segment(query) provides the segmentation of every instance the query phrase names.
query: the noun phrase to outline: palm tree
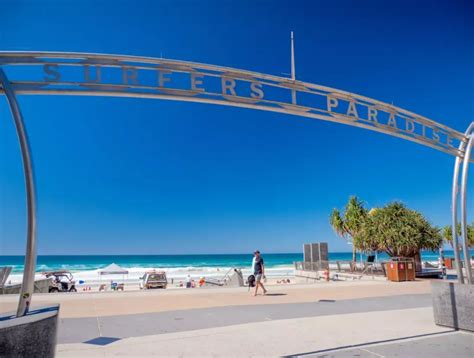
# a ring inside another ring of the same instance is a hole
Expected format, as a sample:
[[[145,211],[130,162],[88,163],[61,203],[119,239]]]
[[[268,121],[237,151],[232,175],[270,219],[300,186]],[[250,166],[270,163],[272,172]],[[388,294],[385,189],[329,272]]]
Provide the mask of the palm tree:
[[[345,239],[352,241],[353,250],[352,261],[356,263],[356,246],[353,239],[358,235],[362,228],[363,224],[367,217],[368,212],[362,201],[355,196],[351,196],[346,206],[343,214],[337,209],[334,208],[330,216],[330,223],[337,235]]]
[[[451,224],[443,227],[442,232],[444,240],[450,243],[453,248],[452,228]],[[474,247],[474,222],[467,226],[468,246],[472,247],[473,245]],[[458,237],[462,236],[461,235],[461,225],[459,222],[456,226],[456,229]]]

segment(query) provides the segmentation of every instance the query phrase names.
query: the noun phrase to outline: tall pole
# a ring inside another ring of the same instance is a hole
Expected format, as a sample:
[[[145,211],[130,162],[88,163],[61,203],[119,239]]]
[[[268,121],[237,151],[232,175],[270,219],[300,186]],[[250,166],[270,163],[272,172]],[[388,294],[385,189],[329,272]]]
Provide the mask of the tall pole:
[[[291,79],[296,82],[295,65],[294,46],[294,35],[292,30],[291,33]],[[296,91],[294,88],[292,91],[292,104],[296,105]]]
[[[453,248],[455,260],[456,274],[457,274],[458,282],[462,284],[464,283],[464,279],[462,270],[461,259],[457,230],[458,218],[457,220],[458,203],[459,181],[459,172],[461,161],[461,157],[456,157],[455,162],[453,178],[452,195],[452,227],[451,225],[453,244]],[[464,143],[461,143],[459,147],[460,149],[464,149]]]
[[[464,283],[460,250],[460,245],[459,245],[457,229],[458,222],[457,218],[459,189],[459,174],[461,163],[461,157],[457,156],[455,160],[453,179],[452,194],[452,228],[453,248],[455,259],[457,278],[458,276],[458,282],[462,284]],[[466,131],[465,135],[468,139],[471,138],[474,131],[474,122],[472,122]],[[459,145],[459,151],[465,153],[466,143],[462,141]],[[466,211],[465,206],[461,215],[465,215]],[[466,199],[465,194],[466,193],[464,190],[464,204]],[[465,179],[467,180],[467,173]],[[464,157],[466,159],[466,153]],[[470,261],[467,262],[470,264]]]
[[[17,313],[17,317],[24,316],[28,312],[34,288],[34,277],[36,265],[36,204],[33,168],[29,145],[27,135],[22,116],[14,91],[3,69],[0,66],[0,82],[7,98],[14,121],[20,145],[26,186],[27,212],[27,241],[24,268],[24,272]]]
[[[470,258],[469,241],[467,229],[467,184],[469,165],[474,138],[474,134],[472,131],[468,137],[468,142],[464,154],[463,165],[463,169],[461,181],[461,233],[463,240],[464,265],[466,272],[467,279],[467,283],[473,284],[473,281]]]
[[[294,80],[296,79],[295,72],[295,65],[294,48],[294,35],[292,30],[291,33],[291,79]]]

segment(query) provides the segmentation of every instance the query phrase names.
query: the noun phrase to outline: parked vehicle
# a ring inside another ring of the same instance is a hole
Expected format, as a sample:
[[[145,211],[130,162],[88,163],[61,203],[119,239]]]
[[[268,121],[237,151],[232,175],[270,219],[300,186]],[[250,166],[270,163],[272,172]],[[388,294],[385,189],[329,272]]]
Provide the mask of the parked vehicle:
[[[78,292],[75,286],[75,282],[72,274],[68,271],[51,271],[49,272],[44,272],[43,274],[46,278],[50,278],[49,293],[61,292]]]
[[[167,285],[167,281],[166,272],[162,271],[150,271],[143,274],[145,275],[140,278],[140,289],[162,288],[166,289]]]

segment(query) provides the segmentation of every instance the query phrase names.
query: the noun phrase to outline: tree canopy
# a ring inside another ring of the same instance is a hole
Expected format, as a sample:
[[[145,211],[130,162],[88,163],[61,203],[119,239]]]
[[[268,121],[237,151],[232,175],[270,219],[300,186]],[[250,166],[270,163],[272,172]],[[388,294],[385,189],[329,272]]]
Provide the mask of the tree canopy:
[[[414,257],[421,249],[436,250],[441,246],[443,239],[439,229],[431,225],[425,217],[419,212],[409,209],[403,204],[399,202],[393,202],[384,207],[371,210],[367,216],[358,235],[353,237],[354,243],[357,249],[367,252],[373,251],[386,252],[389,256],[410,257]]]

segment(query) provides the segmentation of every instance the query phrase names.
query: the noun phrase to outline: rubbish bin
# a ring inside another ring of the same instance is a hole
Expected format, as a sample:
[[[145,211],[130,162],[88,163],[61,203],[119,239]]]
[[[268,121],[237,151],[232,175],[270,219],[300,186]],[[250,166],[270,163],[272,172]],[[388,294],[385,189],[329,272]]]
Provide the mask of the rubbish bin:
[[[453,269],[454,267],[454,258],[445,258],[444,260],[445,268],[448,269]]]
[[[394,282],[411,281],[415,281],[415,264],[413,259],[409,258],[392,258],[387,264],[387,279]]]

